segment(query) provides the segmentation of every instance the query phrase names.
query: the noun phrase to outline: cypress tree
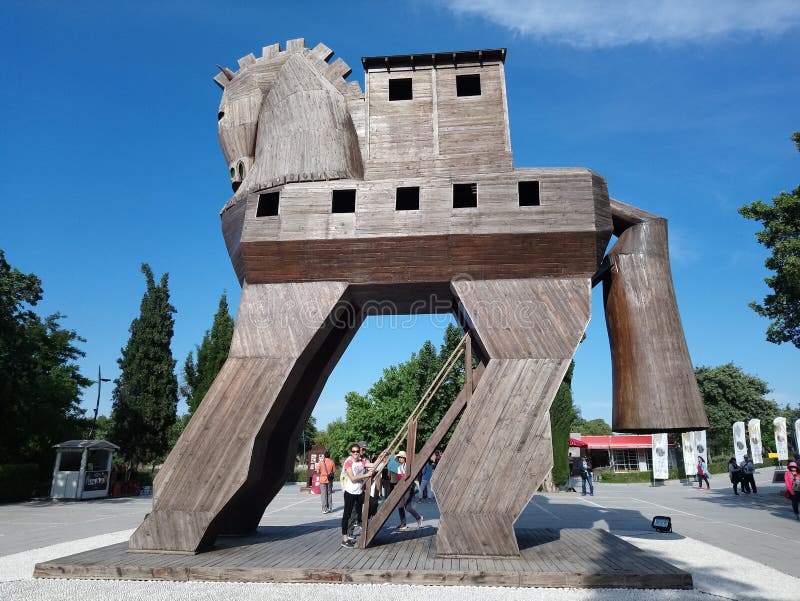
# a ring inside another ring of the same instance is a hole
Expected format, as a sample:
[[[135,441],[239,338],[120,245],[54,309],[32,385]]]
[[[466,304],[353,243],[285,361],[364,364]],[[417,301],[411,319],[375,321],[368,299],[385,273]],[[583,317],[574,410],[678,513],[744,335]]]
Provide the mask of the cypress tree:
[[[569,476],[569,441],[570,427],[576,417],[576,413],[573,403],[571,388],[571,383],[575,362],[571,362],[552,404],[550,411],[553,458],[552,481],[557,485],[565,483]]]
[[[167,451],[169,432],[176,418],[178,384],[174,371],[176,361],[172,357],[170,346],[174,328],[173,315],[176,311],[169,301],[168,274],[163,274],[157,286],[154,281],[152,270],[146,263],[140,267],[146,279],[146,290],[140,305],[140,315],[133,320],[129,329],[131,335],[118,360],[121,371],[113,392],[112,428],[112,440],[121,447],[121,453],[129,460],[129,467],[133,472],[139,463],[156,461]]]
[[[201,344],[196,348],[197,358],[196,363],[191,351],[184,364],[184,384],[181,388],[181,392],[187,403],[190,415],[194,413],[227,359],[232,339],[234,328],[234,322],[229,313],[226,295],[223,293],[220,299],[217,312],[214,317],[211,330],[206,331]]]

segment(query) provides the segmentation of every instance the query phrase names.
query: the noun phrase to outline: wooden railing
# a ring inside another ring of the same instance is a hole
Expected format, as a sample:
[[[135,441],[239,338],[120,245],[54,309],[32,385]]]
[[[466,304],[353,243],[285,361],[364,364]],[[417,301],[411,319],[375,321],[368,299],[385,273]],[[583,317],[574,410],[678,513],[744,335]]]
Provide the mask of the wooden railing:
[[[365,483],[365,492],[362,513],[362,531],[356,547],[363,549],[369,545],[421,472],[428,459],[438,447],[469,401],[475,386],[483,370],[483,366],[479,365],[477,369],[472,369],[472,343],[469,331],[460,341],[431,383],[410,415],[387,446],[387,457],[395,454],[405,438],[406,455],[406,472],[380,506],[375,515],[370,518],[369,514],[370,494],[372,486],[377,478],[380,485],[381,470],[377,470]],[[465,382],[464,386],[418,454],[416,452],[416,435],[419,418],[444,382],[453,370],[463,355],[465,366]]]

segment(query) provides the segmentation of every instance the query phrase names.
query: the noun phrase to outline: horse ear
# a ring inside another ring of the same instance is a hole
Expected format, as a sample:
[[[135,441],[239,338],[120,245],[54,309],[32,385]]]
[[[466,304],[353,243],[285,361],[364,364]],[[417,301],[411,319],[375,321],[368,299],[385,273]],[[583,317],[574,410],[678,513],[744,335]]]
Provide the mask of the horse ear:
[[[214,77],[214,80],[223,90],[228,81],[232,80],[235,75],[231,70],[227,68],[220,65],[217,65],[221,72]]]

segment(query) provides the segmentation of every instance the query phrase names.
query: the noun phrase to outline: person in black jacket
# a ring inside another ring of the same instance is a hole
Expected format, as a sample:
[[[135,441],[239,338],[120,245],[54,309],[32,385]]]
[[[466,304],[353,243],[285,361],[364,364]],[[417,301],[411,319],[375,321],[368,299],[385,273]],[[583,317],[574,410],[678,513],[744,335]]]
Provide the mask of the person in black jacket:
[[[582,495],[586,496],[586,486],[588,481],[591,497],[594,493],[593,486],[593,470],[591,461],[588,455],[581,458],[579,464],[579,471],[582,481]]]
[[[738,486],[741,481],[742,472],[742,468],[737,464],[735,457],[732,457],[729,461],[729,475],[735,495],[739,495]]]

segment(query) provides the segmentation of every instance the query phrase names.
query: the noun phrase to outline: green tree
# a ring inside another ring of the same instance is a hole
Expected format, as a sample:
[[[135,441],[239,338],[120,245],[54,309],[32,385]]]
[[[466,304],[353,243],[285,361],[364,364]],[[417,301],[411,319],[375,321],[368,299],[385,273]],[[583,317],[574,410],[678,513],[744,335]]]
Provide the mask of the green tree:
[[[800,349],[800,185],[790,193],[782,192],[772,199],[772,205],[757,201],[739,208],[738,212],[746,218],[760,221],[764,228],[756,233],[757,241],[773,253],[765,260],[765,265],[774,275],[764,279],[773,292],[765,297],[762,304],[755,302],[750,303],[750,307],[763,316],[773,320],[767,330],[767,340],[774,343],[791,342]],[[800,151],[800,132],[795,132],[791,137]]]
[[[716,367],[696,367],[695,374],[708,417],[710,426],[707,432],[707,441],[709,449],[715,457],[725,458],[733,455],[732,424],[737,421],[747,422],[751,419],[756,418],[761,420],[762,442],[763,447],[774,447],[772,432],[772,420],[781,413],[775,401],[765,398],[770,391],[767,383],[755,376],[746,373],[732,363]]]
[[[553,466],[552,475],[553,483],[557,485],[563,484],[569,478],[569,460],[568,456],[570,427],[575,420],[577,413],[574,407],[571,389],[571,384],[574,368],[574,362],[571,363],[560,385],[550,409],[551,435],[553,454]]]
[[[173,333],[175,308],[169,303],[168,274],[164,274],[157,286],[149,265],[143,264],[141,269],[146,279],[146,289],[140,305],[140,315],[131,322],[129,343],[121,350],[121,357],[118,361],[122,375],[114,382],[112,418],[113,422],[112,440],[121,447],[120,452],[128,461],[130,470],[134,471],[140,462],[153,462],[161,458],[169,448],[169,435],[176,418],[178,383],[174,372],[175,362],[169,349]]]
[[[348,445],[364,439],[371,449],[378,450],[385,448],[405,422],[463,336],[459,328],[450,324],[446,329],[443,342],[438,352],[429,340],[407,361],[386,368],[381,378],[373,384],[365,395],[350,391],[345,397],[346,413],[344,422],[329,424],[328,431],[331,442],[331,452],[339,457],[346,456]],[[462,357],[441,385],[420,417],[417,433],[417,450],[424,445],[463,386],[464,380],[464,363]],[[449,439],[449,433],[443,444]]]
[[[330,437],[327,428],[323,430],[318,430],[314,435],[312,442],[313,445],[322,445],[325,449],[330,450],[332,445]]]
[[[210,387],[228,357],[234,329],[234,321],[230,315],[226,296],[223,292],[218,305],[218,309],[214,317],[211,329],[206,331],[201,344],[196,347],[197,361],[195,361],[191,351],[184,364],[184,383],[180,390],[188,405],[190,415],[194,413]]]
[[[349,445],[359,440],[351,440],[346,423],[340,418],[329,423],[325,431],[329,440],[328,447],[331,453],[331,457],[335,460],[343,461],[347,457]]]
[[[177,417],[169,431],[168,440],[168,448],[171,450],[175,445],[191,419],[191,413],[185,413]]]
[[[111,437],[112,421],[110,417],[102,415],[99,415],[95,425],[93,437],[97,439],[103,439],[107,440]]]
[[[575,432],[584,435],[603,435],[607,436],[612,434],[611,426],[601,418],[590,420],[586,420],[582,417],[579,409],[576,409],[576,417],[571,426],[571,432]]]
[[[305,462],[305,457],[303,456],[304,446],[307,452],[313,445],[317,434],[316,419],[314,416],[310,416],[304,427],[302,434],[298,441],[296,454],[302,458],[302,462]]]
[[[70,438],[79,437],[86,426],[82,411],[79,406],[81,388],[91,385],[91,381],[81,375],[75,361],[85,354],[75,345],[83,340],[76,332],[64,329],[58,324],[63,315],[55,314],[42,318],[32,310],[44,296],[41,281],[35,274],[25,274],[10,266],[6,260],[4,252],[0,250],[0,421],[3,430],[0,439],[0,455],[3,463],[37,463],[45,473],[51,470],[54,457],[52,445]]]

